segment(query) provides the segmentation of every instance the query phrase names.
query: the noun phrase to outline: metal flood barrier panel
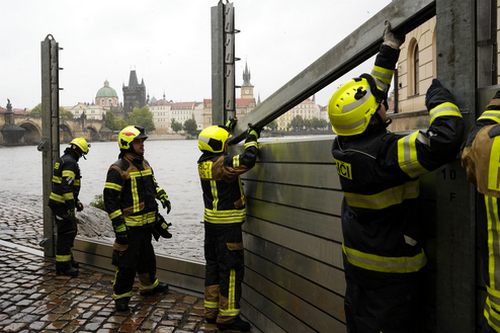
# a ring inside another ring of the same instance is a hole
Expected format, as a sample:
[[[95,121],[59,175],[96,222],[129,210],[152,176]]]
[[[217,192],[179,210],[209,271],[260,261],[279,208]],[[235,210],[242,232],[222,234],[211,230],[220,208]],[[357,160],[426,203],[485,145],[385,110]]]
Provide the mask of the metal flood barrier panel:
[[[197,293],[203,293],[204,285],[205,267],[204,263],[160,254],[156,254],[157,268],[157,276],[160,280],[165,282],[172,286]],[[87,238],[77,237],[75,241],[73,252],[76,260],[90,267],[105,271],[105,272],[114,274],[116,268],[111,264],[113,248],[111,244],[95,240],[91,240]]]
[[[340,222],[340,209],[343,196],[340,187],[334,160],[331,153],[332,136],[310,140],[289,141],[285,140],[261,144],[258,162],[252,170],[242,175],[248,205],[246,222],[243,227],[246,269],[244,282],[242,311],[247,318],[263,332],[346,332],[343,299],[345,288],[342,260],[342,236]]]
[[[304,140],[280,140],[261,144],[258,162],[254,168],[242,176],[248,205],[246,222],[243,226],[246,268],[243,291],[242,313],[263,332],[346,332],[344,306],[345,283],[342,256],[342,235],[340,218],[343,195],[341,190],[335,162],[330,152],[334,135]],[[421,193],[426,214],[425,219],[429,235],[426,247],[430,262],[435,262],[435,231],[431,230],[435,222],[434,172],[421,179]],[[428,297],[429,301],[427,313],[428,326],[433,328],[435,316],[435,288],[430,287]],[[428,276],[428,285],[433,285],[436,271],[431,267]]]

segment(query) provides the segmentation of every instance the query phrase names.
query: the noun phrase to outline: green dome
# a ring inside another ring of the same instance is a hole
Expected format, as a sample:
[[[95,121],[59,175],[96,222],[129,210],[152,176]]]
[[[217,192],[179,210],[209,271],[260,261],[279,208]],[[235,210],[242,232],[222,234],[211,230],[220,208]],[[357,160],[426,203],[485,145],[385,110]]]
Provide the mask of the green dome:
[[[115,90],[109,86],[109,82],[105,80],[104,87],[100,88],[97,93],[96,96],[97,97],[118,97],[118,96]]]

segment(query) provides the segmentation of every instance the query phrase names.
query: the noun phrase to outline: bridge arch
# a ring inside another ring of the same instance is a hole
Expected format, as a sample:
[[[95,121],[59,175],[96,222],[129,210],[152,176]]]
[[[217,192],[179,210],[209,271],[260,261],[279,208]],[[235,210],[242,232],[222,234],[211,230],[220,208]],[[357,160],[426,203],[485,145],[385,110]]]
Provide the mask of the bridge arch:
[[[70,127],[66,124],[63,123],[59,125],[60,133],[60,143],[69,143],[73,138],[73,134]]]
[[[89,126],[91,125],[87,126],[87,129],[90,134],[90,141],[99,141],[100,139],[99,131],[93,126]]]
[[[25,129],[25,133],[23,137],[24,143],[28,145],[31,145],[39,143],[41,141],[42,135],[41,136],[42,131],[40,127],[35,123],[31,121],[27,121],[17,125]]]

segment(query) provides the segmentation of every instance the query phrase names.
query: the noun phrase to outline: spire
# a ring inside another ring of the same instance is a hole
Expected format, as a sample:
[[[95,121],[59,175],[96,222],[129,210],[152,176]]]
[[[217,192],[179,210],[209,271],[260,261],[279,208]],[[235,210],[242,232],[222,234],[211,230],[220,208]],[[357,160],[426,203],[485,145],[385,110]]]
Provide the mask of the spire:
[[[246,61],[245,68],[243,75],[243,82],[242,86],[253,87],[253,86],[250,82],[251,75],[249,70],[248,69],[247,63]]]
[[[134,87],[138,86],[138,82],[136,72],[135,70],[131,70],[129,80],[129,87]]]

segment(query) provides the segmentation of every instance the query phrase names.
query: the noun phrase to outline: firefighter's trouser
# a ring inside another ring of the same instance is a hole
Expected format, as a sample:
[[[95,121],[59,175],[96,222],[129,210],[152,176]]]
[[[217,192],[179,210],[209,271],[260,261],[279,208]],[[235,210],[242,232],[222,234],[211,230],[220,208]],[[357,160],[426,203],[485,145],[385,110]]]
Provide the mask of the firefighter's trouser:
[[[362,285],[346,274],[345,312],[346,316],[347,332],[352,333],[419,333],[424,332],[423,325],[425,321],[423,296],[424,292],[423,283],[423,272],[426,268],[415,273],[395,273],[377,286],[368,286]],[[348,264],[344,257],[344,265]]]
[[[217,323],[230,323],[240,312],[241,285],[243,280],[244,272],[244,262],[241,223],[236,224],[220,225],[205,222],[205,236],[204,247],[206,263],[205,284],[204,302],[205,306],[205,317],[213,319],[217,317]]]
[[[500,199],[493,196],[478,193],[476,200],[477,226],[478,241],[483,265],[482,275],[486,286],[487,294],[487,298],[484,306],[483,315],[482,328],[481,332],[496,333],[500,333],[500,275],[499,271],[500,263],[500,238],[499,234],[500,228]]]
[[[77,223],[75,218],[69,219],[64,216],[54,214],[57,227],[57,238],[56,261],[56,271],[68,271],[71,267],[71,262],[73,259],[72,251],[77,233]]]
[[[158,284],[156,277],[156,261],[154,249],[152,243],[152,229],[149,225],[142,227],[130,227],[128,234],[128,247],[125,251],[113,250],[112,264],[116,266],[116,272],[113,287],[114,292],[113,296],[115,300],[121,298],[130,298],[132,295],[132,290],[136,272],[139,278],[141,291],[148,291],[154,289]]]

